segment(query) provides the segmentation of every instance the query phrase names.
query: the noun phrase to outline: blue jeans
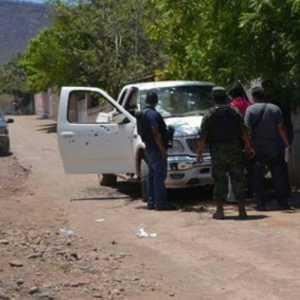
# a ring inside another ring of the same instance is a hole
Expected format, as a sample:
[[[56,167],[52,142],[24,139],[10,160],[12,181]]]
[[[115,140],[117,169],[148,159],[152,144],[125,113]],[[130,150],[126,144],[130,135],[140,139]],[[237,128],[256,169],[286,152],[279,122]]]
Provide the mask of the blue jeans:
[[[156,208],[159,209],[168,206],[167,198],[167,194],[165,185],[165,181],[167,176],[167,160],[163,159],[159,151],[155,150],[146,150],[146,159],[148,166],[149,170],[148,181],[147,191],[148,197],[148,207]]]

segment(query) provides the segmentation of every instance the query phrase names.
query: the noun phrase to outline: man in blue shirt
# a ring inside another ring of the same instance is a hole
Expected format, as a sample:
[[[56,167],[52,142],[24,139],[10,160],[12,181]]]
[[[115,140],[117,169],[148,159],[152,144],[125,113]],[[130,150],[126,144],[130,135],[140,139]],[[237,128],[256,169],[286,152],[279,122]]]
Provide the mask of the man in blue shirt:
[[[168,133],[166,125],[162,117],[159,112],[157,112],[155,108],[158,103],[158,95],[154,92],[148,92],[146,98],[146,107],[143,112],[143,120],[142,139],[144,142],[146,147],[145,151],[146,155],[146,160],[149,168],[148,187],[148,209],[167,210],[174,209],[167,200],[167,196],[165,182],[167,175],[167,157],[168,137]]]

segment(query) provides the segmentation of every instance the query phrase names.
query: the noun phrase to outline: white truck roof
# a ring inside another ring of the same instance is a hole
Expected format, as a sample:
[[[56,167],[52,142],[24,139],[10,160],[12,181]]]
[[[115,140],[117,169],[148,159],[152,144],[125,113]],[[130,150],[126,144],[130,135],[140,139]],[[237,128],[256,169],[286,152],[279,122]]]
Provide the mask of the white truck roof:
[[[159,88],[181,86],[188,86],[192,85],[205,86],[214,86],[214,84],[210,82],[202,81],[154,81],[152,82],[146,82],[129,84],[124,86],[123,89],[126,88],[135,87],[141,90],[146,90],[155,88]]]

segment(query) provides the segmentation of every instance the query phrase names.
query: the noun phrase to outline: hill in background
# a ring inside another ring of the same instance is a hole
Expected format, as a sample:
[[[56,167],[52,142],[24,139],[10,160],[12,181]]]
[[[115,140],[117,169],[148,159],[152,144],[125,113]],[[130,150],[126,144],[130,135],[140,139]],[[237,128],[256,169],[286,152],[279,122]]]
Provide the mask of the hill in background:
[[[39,33],[39,31],[50,25],[50,15],[48,6],[43,4],[31,3],[18,1],[0,0],[0,64],[7,63],[12,58],[18,54],[23,53],[27,46],[29,41]]]

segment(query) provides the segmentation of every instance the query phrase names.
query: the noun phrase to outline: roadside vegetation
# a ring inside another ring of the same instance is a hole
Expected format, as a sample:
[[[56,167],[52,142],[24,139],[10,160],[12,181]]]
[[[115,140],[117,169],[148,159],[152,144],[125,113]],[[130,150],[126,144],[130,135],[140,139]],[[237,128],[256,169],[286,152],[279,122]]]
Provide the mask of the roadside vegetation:
[[[51,86],[75,85],[100,86],[113,94],[117,93],[120,86],[128,82],[146,79],[153,74],[154,70],[160,68],[161,62],[160,56],[161,52],[159,46],[151,42],[149,36],[145,33],[144,24],[151,24],[151,14],[147,14],[149,1],[144,0],[106,1],[85,1],[76,5],[68,5],[61,2],[54,3],[54,19],[53,26],[39,34],[37,38],[33,39],[21,63],[27,71],[28,77],[28,84],[32,90],[43,90]]]
[[[27,73],[19,89],[28,89],[34,92],[44,90],[50,87],[68,85],[99,86],[116,96],[120,86],[133,81],[144,81],[150,79],[184,79],[207,80],[226,86],[237,79],[247,82],[255,78],[271,79],[279,86],[298,94],[300,75],[300,0],[171,0],[128,0],[124,1],[108,0],[88,0],[70,4],[63,1],[53,2],[53,25],[39,34],[30,44],[23,58],[19,60],[18,66]],[[14,74],[18,79],[19,71]],[[2,72],[0,78],[3,86]]]
[[[31,98],[31,90],[27,84],[27,75],[25,70],[20,64],[22,57],[18,56],[19,57],[13,59],[8,63],[4,65],[0,65],[0,109],[2,108],[9,107],[13,101],[17,100],[21,101],[23,105],[27,105]]]

